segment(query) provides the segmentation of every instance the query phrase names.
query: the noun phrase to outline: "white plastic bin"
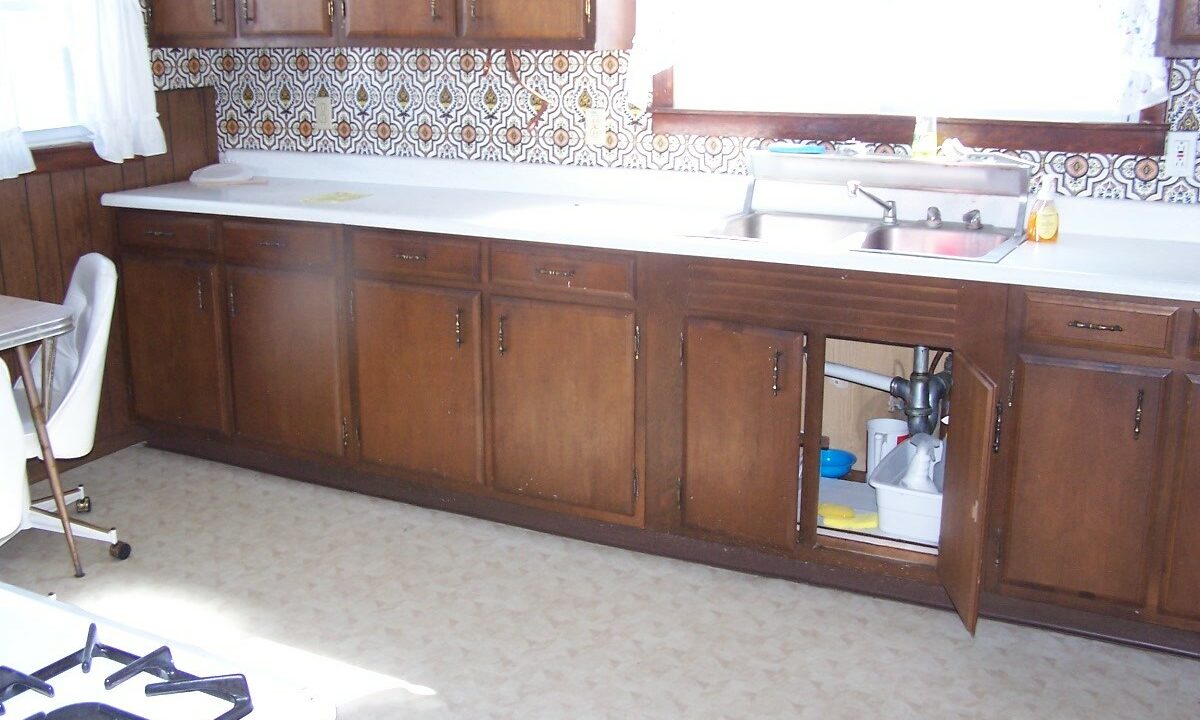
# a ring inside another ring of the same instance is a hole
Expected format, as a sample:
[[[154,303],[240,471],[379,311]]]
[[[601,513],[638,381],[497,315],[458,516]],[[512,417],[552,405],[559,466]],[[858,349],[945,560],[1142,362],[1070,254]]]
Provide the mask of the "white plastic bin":
[[[902,485],[901,480],[917,450],[906,440],[885,456],[868,478],[868,484],[875,488],[878,505],[880,530],[899,539],[936,546],[939,540],[942,499],[941,492],[944,486],[944,463],[939,460],[934,466],[933,479],[939,493],[931,493],[912,490]]]

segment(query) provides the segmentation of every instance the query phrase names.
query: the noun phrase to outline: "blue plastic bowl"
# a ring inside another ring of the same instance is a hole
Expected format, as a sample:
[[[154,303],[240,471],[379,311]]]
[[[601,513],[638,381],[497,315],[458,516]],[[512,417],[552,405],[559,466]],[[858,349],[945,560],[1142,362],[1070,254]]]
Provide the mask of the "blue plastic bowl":
[[[820,461],[821,476],[832,478],[842,478],[849,472],[856,460],[856,456],[848,451],[833,449],[821,450]]]

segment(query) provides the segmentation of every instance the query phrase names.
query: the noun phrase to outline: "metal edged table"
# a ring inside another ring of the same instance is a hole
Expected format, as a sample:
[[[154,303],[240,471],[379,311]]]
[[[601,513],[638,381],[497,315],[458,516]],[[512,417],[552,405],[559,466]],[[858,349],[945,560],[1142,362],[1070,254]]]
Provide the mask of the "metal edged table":
[[[23,381],[34,427],[46,466],[50,487],[77,577],[84,575],[74,538],[56,463],[46,425],[50,399],[55,338],[70,331],[74,325],[71,311],[62,305],[0,295],[0,351],[15,347],[21,377]],[[43,344],[42,382],[40,395],[31,369],[29,346],[39,342]],[[12,391],[1,387],[0,391]]]

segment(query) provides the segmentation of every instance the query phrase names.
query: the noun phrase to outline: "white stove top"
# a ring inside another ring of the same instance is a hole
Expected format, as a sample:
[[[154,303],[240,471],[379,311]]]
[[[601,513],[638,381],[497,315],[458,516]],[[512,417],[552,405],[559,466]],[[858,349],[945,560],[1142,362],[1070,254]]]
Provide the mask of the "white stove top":
[[[240,674],[245,676],[254,710],[245,716],[250,720],[331,720],[336,716],[333,707],[261,668],[246,667],[244,663],[220,658],[193,647],[163,639],[91,614],[69,605],[0,582],[0,664],[29,675],[80,650],[86,643],[90,624],[97,624],[97,642],[141,657],[165,645],[169,647],[174,664],[180,671],[199,677]],[[214,720],[235,707],[230,701],[197,692],[146,697],[145,687],[162,681],[144,671],[110,690],[104,687],[105,678],[125,666],[117,661],[98,656],[86,674],[77,666],[48,681],[55,691],[51,698],[29,689],[3,702],[4,717],[19,720],[79,703],[99,702],[151,720]]]

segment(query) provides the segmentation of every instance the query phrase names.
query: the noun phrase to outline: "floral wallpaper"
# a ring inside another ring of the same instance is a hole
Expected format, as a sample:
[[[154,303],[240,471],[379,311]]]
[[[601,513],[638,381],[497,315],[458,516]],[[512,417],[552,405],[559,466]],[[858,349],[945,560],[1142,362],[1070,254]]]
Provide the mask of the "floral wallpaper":
[[[153,49],[151,58],[156,87],[166,89],[210,85],[216,88],[219,142],[222,149],[267,149],[662,169],[694,172],[745,173],[744,151],[770,143],[771,139],[653,133],[649,116],[629,107],[623,87],[629,56],[623,51],[512,51],[521,64],[515,78],[506,71],[503,51],[460,49],[293,48],[283,49],[167,49]],[[1200,180],[1164,178],[1162,156],[1109,155],[1012,150],[1057,177],[1059,186],[1072,195],[1188,203],[1200,203]],[[1200,130],[1200,59],[1170,60],[1168,118],[1174,130]],[[601,110],[606,122],[600,145],[586,143],[584,115],[586,110]],[[334,112],[331,130],[316,126],[315,101],[319,93],[329,95]],[[878,145],[875,151],[907,154],[908,145]],[[819,143],[821,138],[795,139]]]

